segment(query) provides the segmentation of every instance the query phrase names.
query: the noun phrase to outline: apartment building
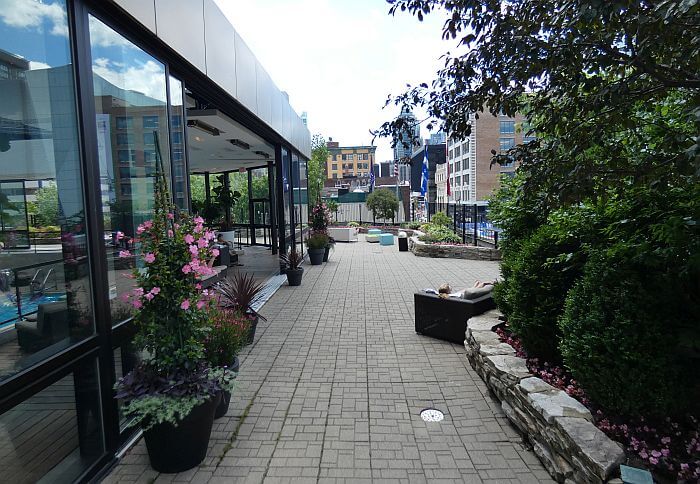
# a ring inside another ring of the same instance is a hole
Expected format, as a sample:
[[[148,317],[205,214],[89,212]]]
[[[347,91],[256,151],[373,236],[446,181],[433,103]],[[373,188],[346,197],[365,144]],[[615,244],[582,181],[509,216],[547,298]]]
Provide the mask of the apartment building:
[[[329,138],[327,145],[329,152],[326,168],[327,178],[335,180],[352,177],[369,177],[373,165],[375,161],[376,146],[340,146],[338,142]]]
[[[517,113],[515,117],[510,117],[503,115],[494,116],[488,113],[480,113],[478,118],[473,114],[469,115],[472,128],[471,135],[465,139],[448,138],[447,154],[449,175],[451,187],[451,195],[448,202],[457,202],[474,203],[486,201],[499,186],[501,175],[512,176],[516,167],[514,163],[506,166],[491,166],[492,150],[503,152],[531,138],[523,137],[527,130],[523,128],[523,117]]]

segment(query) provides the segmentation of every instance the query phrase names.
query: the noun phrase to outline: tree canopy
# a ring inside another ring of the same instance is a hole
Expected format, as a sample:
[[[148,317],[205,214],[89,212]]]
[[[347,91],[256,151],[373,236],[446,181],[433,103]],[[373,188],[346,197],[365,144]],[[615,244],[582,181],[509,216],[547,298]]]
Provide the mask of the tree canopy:
[[[329,151],[327,147],[325,138],[319,134],[315,134],[312,139],[312,148],[311,157],[308,162],[307,166],[308,188],[308,199],[311,204],[320,201],[322,191],[326,177],[326,172],[325,168],[328,159]]]

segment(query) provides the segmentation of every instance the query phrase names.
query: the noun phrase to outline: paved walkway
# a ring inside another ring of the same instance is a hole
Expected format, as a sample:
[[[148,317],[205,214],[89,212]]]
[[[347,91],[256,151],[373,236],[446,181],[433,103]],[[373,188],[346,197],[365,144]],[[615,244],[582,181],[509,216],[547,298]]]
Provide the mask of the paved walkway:
[[[354,244],[338,244],[327,265],[306,267],[302,286],[294,288],[283,285],[261,310],[270,322],[259,324],[255,344],[243,352],[238,386],[227,416],[215,422],[208,456],[199,468],[177,475],[161,475],[150,469],[143,442],[139,443],[112,472],[106,482],[214,482],[218,483],[337,482],[396,482],[539,483],[552,481],[533,453],[526,448],[467,361],[462,347],[420,336],[414,332],[413,291],[447,282],[454,288],[469,285],[476,279],[493,279],[499,272],[495,262],[418,258],[409,253],[399,253],[396,246],[382,247],[362,241]],[[446,419],[439,423],[425,423],[418,413],[428,406],[443,410]]]

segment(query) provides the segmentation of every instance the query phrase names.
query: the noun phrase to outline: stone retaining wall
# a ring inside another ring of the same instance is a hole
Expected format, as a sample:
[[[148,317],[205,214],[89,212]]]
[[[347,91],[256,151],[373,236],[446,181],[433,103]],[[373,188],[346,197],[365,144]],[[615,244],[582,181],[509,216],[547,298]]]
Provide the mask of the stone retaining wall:
[[[468,245],[440,245],[428,244],[419,240],[418,236],[423,234],[415,231],[413,236],[409,238],[409,249],[417,256],[422,257],[445,258],[451,258],[477,260],[501,260],[500,250],[486,247],[479,247]]]
[[[491,330],[501,322],[501,312],[494,310],[468,320],[465,343],[467,357],[472,366],[499,400],[505,414],[532,444],[534,451],[552,476],[557,482],[570,484],[622,482],[612,478],[625,458],[624,452],[619,444],[610,439],[592,423],[593,418],[587,408],[564,392],[533,376],[527,369],[525,360],[515,356],[515,350],[509,345],[500,341],[497,334]]]

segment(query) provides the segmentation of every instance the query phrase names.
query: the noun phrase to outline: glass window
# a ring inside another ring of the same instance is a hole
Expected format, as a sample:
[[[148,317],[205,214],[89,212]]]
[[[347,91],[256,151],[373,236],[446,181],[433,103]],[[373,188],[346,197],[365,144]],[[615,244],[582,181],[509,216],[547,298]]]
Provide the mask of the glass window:
[[[1,7],[9,15],[0,15],[0,65],[6,65],[5,76],[0,77],[0,335],[0,381],[42,361],[94,334],[82,178],[71,52],[65,1],[46,0],[41,3],[25,2]],[[0,466],[0,482],[18,482],[6,477],[7,469],[3,462]]]
[[[126,149],[117,150],[117,158],[119,162],[126,163],[130,163],[136,161],[136,150],[130,149],[132,150]],[[131,144],[133,144],[133,138]]]
[[[183,145],[184,135],[184,128],[182,121],[184,114],[184,103],[183,86],[181,81],[174,77],[170,76],[168,80],[169,84],[169,89],[171,112],[171,125],[170,134],[172,144],[177,147],[173,149],[173,155],[172,164],[175,175],[175,179],[172,185],[175,199],[176,206],[182,209],[187,209],[187,188],[185,174],[185,162]]]
[[[169,143],[166,103],[166,79],[164,65],[140,49],[91,15],[89,22],[95,102],[98,126],[98,153],[101,181],[109,288],[110,308],[114,325],[126,319],[131,315],[131,309],[120,297],[133,287],[133,280],[129,278],[132,269],[142,263],[133,257],[119,258],[120,250],[133,250],[137,226],[153,216],[155,170],[162,170],[168,180],[170,176]],[[129,178],[114,176],[119,173],[111,160],[124,159],[122,153],[115,154],[109,141],[114,128],[119,129],[119,119],[136,119],[140,122],[128,122],[136,140],[153,141],[147,151],[136,145],[129,145],[128,158],[133,165]]]
[[[506,151],[511,148],[514,147],[515,142],[514,138],[500,138],[499,141],[499,147],[501,151]]]
[[[462,162],[458,161],[456,162],[455,163],[455,171],[457,172],[461,171],[461,163]]]
[[[452,150],[450,150],[448,156],[448,157],[450,160],[454,158],[454,154],[453,156],[454,151]]]
[[[104,453],[101,420],[101,410],[96,362],[93,360],[82,365],[71,374],[66,376],[0,415],[0,433],[3,437],[3,451],[0,455],[0,482],[11,483],[50,482],[73,482]]]
[[[117,116],[116,119],[116,129],[123,130],[129,129],[133,129],[133,117],[129,116]]]
[[[500,121],[500,128],[499,130],[500,134],[514,134],[515,132],[515,122],[513,121]]]
[[[462,145],[462,150],[465,154],[469,152],[470,150],[470,143],[468,139],[464,141],[464,142]]]
[[[454,155],[455,157],[459,157],[461,154],[460,147],[458,146],[454,148]]]
[[[143,135],[144,145],[151,146],[155,145],[155,137],[153,132],[144,132]]]
[[[337,164],[332,164],[332,170],[337,170],[338,168],[337,169]]]
[[[158,129],[159,123],[159,117],[157,116],[150,115],[148,116],[144,116],[143,119],[143,129]]]
[[[342,160],[345,161],[347,160],[347,156],[346,154],[342,154],[341,157]]]

